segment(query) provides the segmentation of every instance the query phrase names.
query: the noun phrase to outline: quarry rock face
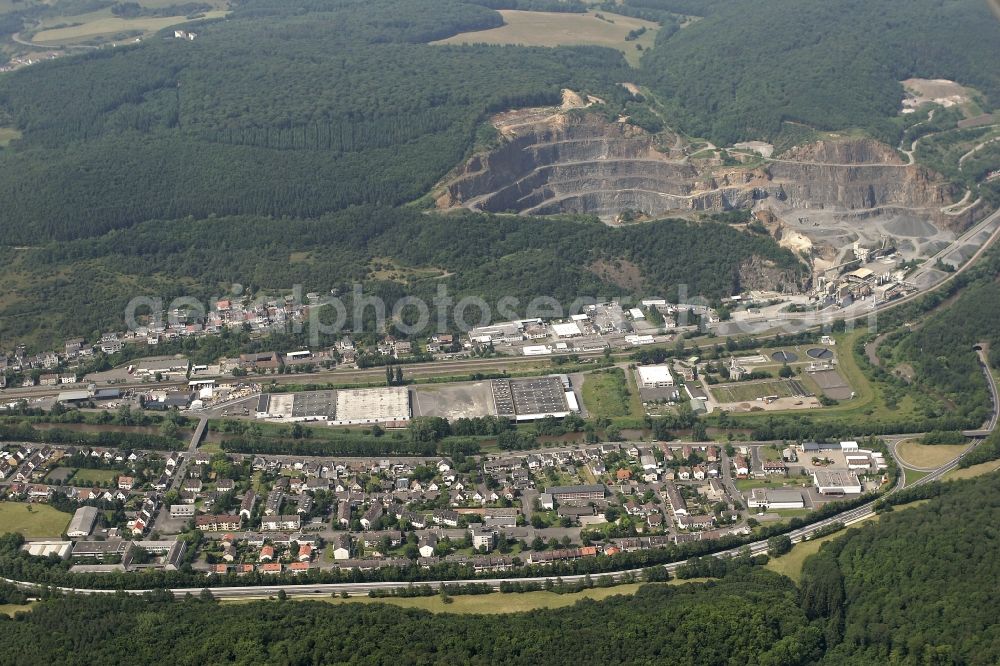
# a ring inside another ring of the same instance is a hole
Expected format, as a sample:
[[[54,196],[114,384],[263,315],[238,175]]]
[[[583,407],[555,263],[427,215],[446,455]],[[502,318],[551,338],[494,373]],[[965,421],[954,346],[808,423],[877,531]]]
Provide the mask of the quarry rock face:
[[[609,222],[627,209],[652,217],[692,211],[716,212],[755,207],[760,201],[794,209],[831,209],[862,212],[885,207],[923,209],[940,224],[953,221],[937,219],[935,211],[952,199],[949,186],[918,165],[908,165],[889,147],[870,139],[845,138],[801,146],[755,168],[724,166],[719,159],[689,157],[675,147],[663,150],[654,136],[624,122],[610,122],[596,115],[571,116],[556,114],[525,123],[503,122],[496,124],[504,141],[498,148],[473,156],[443,184],[437,201],[440,207],[466,207],[474,210],[541,215],[568,212],[594,214]]]

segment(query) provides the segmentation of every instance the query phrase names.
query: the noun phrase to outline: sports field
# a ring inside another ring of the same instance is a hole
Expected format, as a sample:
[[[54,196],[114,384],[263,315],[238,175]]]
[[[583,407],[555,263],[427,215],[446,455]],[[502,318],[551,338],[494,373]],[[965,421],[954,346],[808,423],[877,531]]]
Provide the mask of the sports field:
[[[27,537],[59,537],[66,529],[71,518],[70,514],[61,512],[45,504],[34,504],[11,502],[1,502],[0,507],[0,533],[18,532]]]
[[[73,485],[79,485],[99,483],[111,483],[120,473],[120,471],[99,469],[78,469],[69,482]]]
[[[748,402],[774,395],[779,398],[810,395],[810,391],[797,379],[782,379],[780,380],[726,384],[711,387],[711,391],[716,401],[723,404],[728,403]]]
[[[654,23],[607,12],[589,12],[585,14],[554,12],[541,12],[510,10],[499,10],[506,24],[498,28],[457,34],[435,44],[470,44],[477,43],[540,46],[598,45],[617,49],[623,52],[631,65],[636,66],[642,53],[653,45],[658,26]],[[632,31],[642,29],[646,31],[634,41],[626,41],[626,36]],[[642,50],[637,49],[636,45],[642,46]]]

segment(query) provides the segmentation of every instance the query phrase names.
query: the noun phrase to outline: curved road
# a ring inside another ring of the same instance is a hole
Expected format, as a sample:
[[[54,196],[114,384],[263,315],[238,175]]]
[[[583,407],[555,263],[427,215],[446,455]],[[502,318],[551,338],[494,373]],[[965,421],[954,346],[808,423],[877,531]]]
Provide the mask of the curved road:
[[[364,583],[300,584],[279,584],[272,586],[231,586],[210,588],[213,596],[218,599],[268,597],[281,591],[298,597],[327,596],[334,594],[364,595],[375,589],[388,590],[408,587],[410,582],[392,582],[381,581]],[[793,543],[807,540],[818,531],[834,523],[840,523],[849,526],[865,520],[875,514],[876,499],[860,506],[787,533]],[[991,432],[996,428],[1000,403],[997,386],[982,349],[977,349],[981,366],[986,376],[994,407],[983,427],[983,432]],[[538,577],[517,577],[444,581],[419,581],[415,584],[435,584],[441,582],[450,584],[487,583],[497,589],[503,582],[545,582],[554,576]],[[960,465],[961,460],[978,446],[983,440],[977,440],[954,460],[938,468],[912,485],[923,485],[939,479]],[[760,541],[715,553],[718,557],[732,557],[749,548],[751,554],[761,554],[767,551],[767,540]],[[115,594],[117,590],[104,590],[55,587],[58,591],[81,594]],[[641,574],[642,567],[595,576],[607,575],[616,581]],[[198,593],[205,588],[187,587],[168,590],[176,597]],[[22,589],[35,591],[44,586],[40,584],[3,579]],[[560,576],[563,581],[572,583],[583,580],[589,575]],[[672,573],[686,562],[678,561],[663,566]],[[905,486],[905,475],[901,473],[896,488],[889,493],[897,491]],[[128,590],[128,594],[144,594],[154,590]]]

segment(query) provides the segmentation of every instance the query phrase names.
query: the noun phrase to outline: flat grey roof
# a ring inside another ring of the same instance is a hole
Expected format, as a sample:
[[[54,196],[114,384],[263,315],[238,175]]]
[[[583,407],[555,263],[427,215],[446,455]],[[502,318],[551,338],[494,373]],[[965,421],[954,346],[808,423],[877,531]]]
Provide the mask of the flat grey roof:
[[[523,379],[501,379],[492,381],[494,402],[498,415],[505,416],[562,413],[568,411],[565,390],[561,379],[557,376]]]
[[[99,514],[99,510],[91,506],[85,506],[78,509],[75,513],[70,523],[66,533],[72,536],[78,536],[89,535],[93,528]]]
[[[337,391],[317,391],[313,392],[303,392],[294,394],[292,406],[292,417],[298,418],[317,417],[326,417],[331,420],[335,420],[337,403]]]
[[[767,499],[772,502],[803,501],[802,495],[799,490],[789,489],[765,489]]]
[[[563,486],[546,488],[545,493],[553,495],[557,494],[578,493],[588,493],[597,492],[606,493],[606,488],[602,485],[575,485],[571,486]]]

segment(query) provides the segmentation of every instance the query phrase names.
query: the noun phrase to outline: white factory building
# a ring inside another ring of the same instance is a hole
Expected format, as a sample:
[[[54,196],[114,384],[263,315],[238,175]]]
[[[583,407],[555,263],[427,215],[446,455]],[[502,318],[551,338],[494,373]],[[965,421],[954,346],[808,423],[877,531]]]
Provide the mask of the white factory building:
[[[782,489],[754,488],[746,503],[749,508],[765,508],[773,510],[786,509],[800,509],[804,508],[804,501],[800,491],[793,489]]]
[[[812,473],[814,483],[820,494],[833,495],[858,494],[862,493],[862,485],[856,473],[846,469],[820,469]]]
[[[653,365],[649,366],[639,366],[637,369],[639,380],[640,388],[668,388],[674,386],[674,379],[668,365]]]
[[[575,321],[564,323],[557,323],[552,325],[551,328],[557,337],[576,337],[582,335],[582,332],[579,326],[579,324]]]

